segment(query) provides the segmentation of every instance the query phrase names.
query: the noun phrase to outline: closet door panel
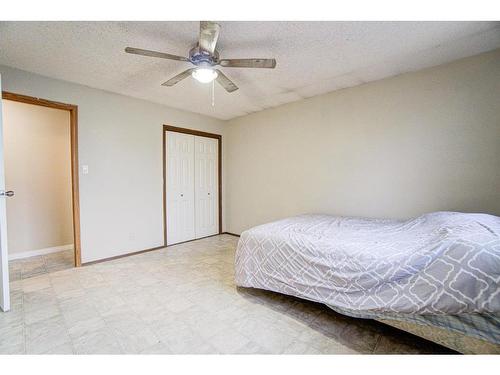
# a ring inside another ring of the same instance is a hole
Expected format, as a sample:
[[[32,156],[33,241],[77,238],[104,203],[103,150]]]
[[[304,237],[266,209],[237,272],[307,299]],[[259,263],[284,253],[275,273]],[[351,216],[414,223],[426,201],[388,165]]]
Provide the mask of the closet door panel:
[[[208,236],[218,234],[219,230],[218,199],[218,139],[195,136],[195,206],[196,238],[199,238]]]
[[[180,242],[191,240],[195,238],[195,216],[194,167],[194,136],[185,134],[167,131],[166,142],[167,157],[166,174],[167,182],[166,187],[167,202],[166,207],[167,215],[167,246]]]

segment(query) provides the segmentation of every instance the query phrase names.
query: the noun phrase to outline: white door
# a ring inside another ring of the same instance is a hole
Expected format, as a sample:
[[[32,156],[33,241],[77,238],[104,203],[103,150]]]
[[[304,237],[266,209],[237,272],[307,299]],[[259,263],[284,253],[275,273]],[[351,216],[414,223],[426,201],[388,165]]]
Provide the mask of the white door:
[[[194,177],[194,136],[185,134],[167,131],[166,140],[167,162],[166,169],[166,197],[167,245],[195,239]]]
[[[0,97],[0,309],[4,311],[10,310],[10,297],[8,259],[7,236],[6,199],[7,197],[5,189],[5,176],[4,163],[3,140],[2,106],[2,101]],[[1,87],[1,75],[0,78],[0,93],[2,92]]]
[[[195,136],[195,196],[196,238],[199,238],[208,236],[218,234],[219,230],[218,197],[218,139]]]

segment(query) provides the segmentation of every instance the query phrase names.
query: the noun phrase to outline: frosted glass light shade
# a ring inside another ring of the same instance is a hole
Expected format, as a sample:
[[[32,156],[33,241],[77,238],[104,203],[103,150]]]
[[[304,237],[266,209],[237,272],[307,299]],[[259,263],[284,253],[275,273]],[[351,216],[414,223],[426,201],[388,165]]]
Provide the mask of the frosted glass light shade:
[[[217,78],[218,74],[215,70],[208,68],[196,68],[192,73],[192,77],[198,81],[202,83],[209,83],[213,81],[213,80]]]

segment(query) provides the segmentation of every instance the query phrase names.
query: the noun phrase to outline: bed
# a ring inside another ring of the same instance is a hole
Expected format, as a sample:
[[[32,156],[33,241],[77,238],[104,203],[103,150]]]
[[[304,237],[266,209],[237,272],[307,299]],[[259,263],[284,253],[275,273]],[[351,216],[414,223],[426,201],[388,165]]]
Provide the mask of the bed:
[[[235,260],[235,278],[237,286],[264,289],[323,303],[340,313],[360,318],[375,319],[439,343],[463,353],[500,353],[500,217],[484,214],[469,214],[453,212],[435,212],[408,220],[397,220],[339,217],[324,215],[302,215],[258,226],[243,232],[238,243]]]

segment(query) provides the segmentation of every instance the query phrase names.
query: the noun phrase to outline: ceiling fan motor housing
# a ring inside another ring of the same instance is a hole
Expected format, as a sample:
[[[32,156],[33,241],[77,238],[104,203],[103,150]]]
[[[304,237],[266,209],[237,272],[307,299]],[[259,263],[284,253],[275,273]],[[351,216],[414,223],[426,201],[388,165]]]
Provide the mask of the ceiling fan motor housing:
[[[199,66],[211,66],[219,64],[219,54],[216,49],[213,54],[208,51],[202,49],[197,45],[189,51],[189,59],[194,65]]]

